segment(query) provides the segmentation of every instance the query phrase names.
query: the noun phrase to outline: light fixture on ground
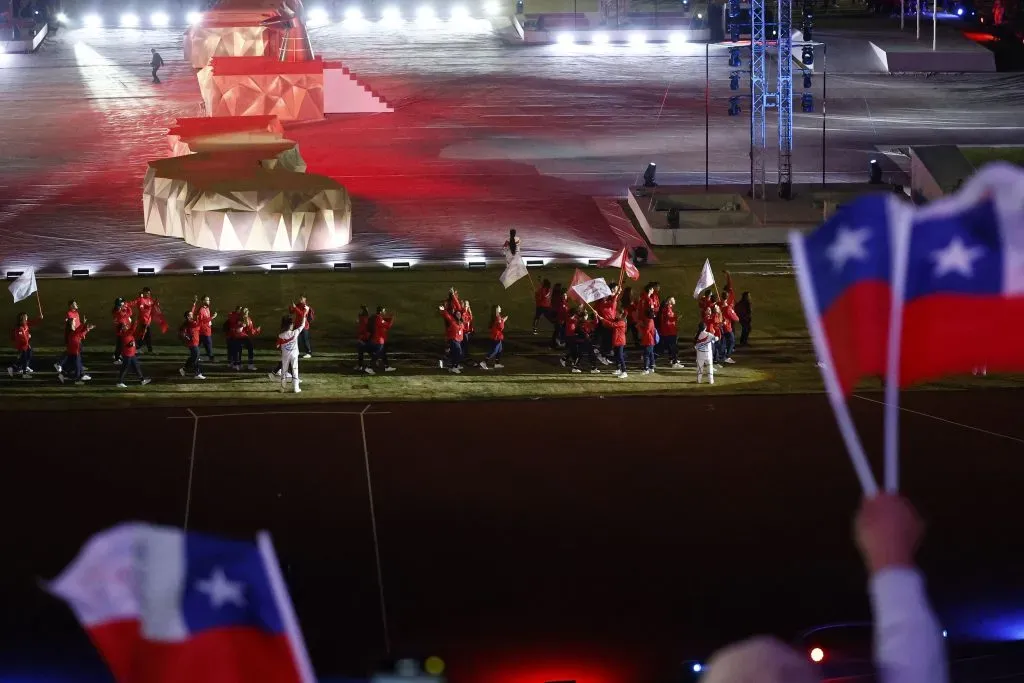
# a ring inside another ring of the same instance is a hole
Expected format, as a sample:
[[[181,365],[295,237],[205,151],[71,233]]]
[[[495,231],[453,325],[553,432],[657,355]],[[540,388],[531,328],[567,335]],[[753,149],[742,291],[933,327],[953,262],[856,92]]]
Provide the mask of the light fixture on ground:
[[[204,274],[214,274],[219,273],[221,269],[219,265],[205,265],[201,267]]]
[[[869,163],[869,184],[882,184],[882,170],[879,162],[875,159],[871,159]]]
[[[88,28],[97,28],[102,27],[103,21],[100,15],[96,14],[89,14],[84,17],[83,20],[84,25]]]
[[[197,11],[191,11],[186,14],[186,20],[190,25],[194,25],[200,23],[202,19],[202,14]]]
[[[139,276],[155,275],[156,271],[155,267],[140,267],[136,269]]]
[[[526,259],[525,263],[529,267],[542,267],[545,265],[545,261],[542,259]]]
[[[68,18],[66,14],[62,12],[57,12],[56,18],[58,22],[64,24],[68,23]]]
[[[72,278],[88,278],[90,275],[90,269],[73,269],[71,272]]]
[[[169,24],[169,16],[163,12],[153,12],[150,17],[150,22],[153,27],[167,27]]]
[[[6,279],[11,280],[16,279],[24,274],[23,271],[6,271]]]
[[[355,23],[359,22],[363,19],[363,15],[362,10],[358,7],[349,7],[345,12],[345,21],[351,23]]]
[[[337,262],[339,263],[334,263],[332,267],[334,271],[351,271],[352,267],[351,263],[347,262]]]
[[[132,13],[123,13],[120,18],[120,26],[124,28],[136,28],[139,24],[139,17]]]
[[[468,261],[466,266],[470,269],[482,269],[486,268],[486,261]]]
[[[485,13],[489,16],[496,16],[500,14],[501,10],[501,4],[496,0],[488,0],[484,5],[484,9]]]
[[[450,19],[454,22],[465,22],[470,18],[470,14],[467,8],[460,5],[455,5],[450,11]]]
[[[398,270],[405,269],[409,269],[411,266],[410,262],[405,261],[401,262],[392,262],[392,268]]]
[[[601,46],[609,44],[609,37],[607,33],[599,32],[598,33],[594,33],[591,39],[592,44]]]
[[[570,45],[574,44],[575,40],[575,36],[570,32],[560,32],[556,37],[556,43],[563,46]]]
[[[289,268],[289,264],[270,264],[270,271],[287,271]]]
[[[629,43],[634,46],[643,46],[646,42],[646,37],[643,33],[635,32],[629,35]]]
[[[418,8],[416,12],[416,18],[419,23],[430,23],[434,21],[435,17],[435,13],[433,7],[425,5]]]
[[[654,162],[650,162],[647,167],[643,175],[644,183],[644,187],[650,188],[658,186],[655,181],[656,171],[656,165]]]
[[[383,22],[391,24],[396,24],[402,21],[401,11],[395,6],[384,7],[381,16]]]

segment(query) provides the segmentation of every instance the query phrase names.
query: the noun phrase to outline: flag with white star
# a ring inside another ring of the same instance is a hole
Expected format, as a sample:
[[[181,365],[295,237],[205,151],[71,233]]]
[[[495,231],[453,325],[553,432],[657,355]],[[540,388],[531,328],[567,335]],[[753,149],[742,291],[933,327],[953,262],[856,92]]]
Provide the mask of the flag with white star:
[[[849,395],[862,378],[885,375],[890,312],[893,233],[897,226],[907,226],[910,208],[893,194],[877,194],[862,197],[840,207],[830,219],[810,234],[795,234],[790,238],[800,291],[819,362],[828,373],[833,373],[843,395]]]
[[[983,368],[989,372],[1024,370],[1024,343],[1019,342],[1024,331],[1024,170],[1005,164],[991,164],[980,171],[955,195],[940,200],[917,211],[909,243],[901,344],[900,387]]]
[[[97,534],[89,540],[66,571],[46,587],[67,602],[110,667],[117,683],[188,681],[192,683],[311,683],[315,681],[296,618],[268,535],[261,533],[255,542],[233,540],[140,523],[127,523]]]

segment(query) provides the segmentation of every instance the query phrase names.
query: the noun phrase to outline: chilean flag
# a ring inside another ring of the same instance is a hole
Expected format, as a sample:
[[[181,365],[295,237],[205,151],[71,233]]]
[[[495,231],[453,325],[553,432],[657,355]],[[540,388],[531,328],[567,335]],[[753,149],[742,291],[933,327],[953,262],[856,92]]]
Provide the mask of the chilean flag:
[[[904,302],[899,383],[901,387],[983,367],[991,371],[1024,371],[1024,273],[1024,172],[1007,164],[992,164],[979,171],[958,194],[917,210],[910,239]]]
[[[908,230],[912,209],[895,196],[878,194],[862,197],[840,207],[829,220],[809,235],[793,234],[791,243],[798,283],[819,359],[833,370],[843,395],[849,395],[861,378],[868,376],[885,376],[890,313],[893,236],[898,230]]]
[[[608,267],[619,268],[623,270],[626,276],[635,281],[639,279],[640,275],[639,271],[629,257],[628,248],[624,246],[611,257],[597,264],[600,267]]]
[[[50,591],[68,603],[120,683],[314,683],[315,679],[269,536],[261,532],[256,543],[233,541],[166,527],[129,522],[93,536],[62,575],[47,586]]]

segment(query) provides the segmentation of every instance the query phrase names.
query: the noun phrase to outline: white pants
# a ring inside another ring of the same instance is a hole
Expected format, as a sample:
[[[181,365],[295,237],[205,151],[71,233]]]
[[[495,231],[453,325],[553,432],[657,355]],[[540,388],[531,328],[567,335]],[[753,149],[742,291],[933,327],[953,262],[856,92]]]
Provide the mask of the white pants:
[[[711,347],[706,351],[696,351],[696,360],[697,382],[701,383],[704,372],[706,369],[709,379],[709,383],[714,384],[714,374],[713,353]]]
[[[282,367],[281,372],[281,380],[282,390],[286,389],[288,373],[290,373],[293,379],[293,389],[295,393],[300,391],[299,382],[300,384],[299,373],[299,356],[297,352],[294,353],[282,353],[281,363]]]

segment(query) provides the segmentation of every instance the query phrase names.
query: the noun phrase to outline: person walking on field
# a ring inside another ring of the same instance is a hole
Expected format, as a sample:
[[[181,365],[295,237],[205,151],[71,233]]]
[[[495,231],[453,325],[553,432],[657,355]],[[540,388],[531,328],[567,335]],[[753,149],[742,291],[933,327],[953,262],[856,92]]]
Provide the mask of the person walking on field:
[[[509,316],[502,316],[502,310],[500,305],[496,305],[493,310],[490,325],[490,336],[492,344],[490,352],[479,365],[482,370],[498,369],[502,369],[501,358],[503,350],[504,328]],[[486,364],[489,359],[494,364],[490,366]]]
[[[752,325],[752,305],[749,291],[744,291],[740,300],[736,303],[735,310],[741,330],[739,341],[739,346],[748,346],[748,340]]]
[[[82,343],[87,333],[96,327],[83,319],[80,323],[76,323],[75,319],[67,318],[65,324],[65,330],[66,350],[64,364],[70,364],[73,369],[73,374],[69,375],[64,374],[63,364],[58,376],[58,381],[62,384],[69,380],[73,381],[78,385],[82,385],[86,381],[91,380],[90,376],[85,374],[81,356]]]
[[[713,327],[713,323],[707,325],[695,338],[697,381],[698,384],[702,383],[703,375],[706,369],[708,376],[708,384],[714,384],[714,373],[713,350],[719,338],[712,332]]]
[[[133,371],[139,379],[142,386],[148,385],[152,380],[145,377],[137,358],[136,327],[130,317],[127,322],[123,324],[119,332],[119,336],[121,340],[122,360],[116,387],[122,389],[127,388],[124,379],[129,370]]]
[[[293,379],[293,393],[300,393],[299,356],[298,337],[304,329],[301,325],[297,328],[293,326],[293,321],[291,317],[286,316],[281,319],[281,330],[277,340],[277,344],[281,352],[281,372],[280,379],[282,392],[285,392],[289,374]],[[275,373],[268,373],[268,378],[272,381],[276,381],[278,377]]]
[[[179,370],[179,374],[183,377],[191,370],[194,374],[195,379],[204,380],[206,379],[202,372],[199,349],[201,324],[191,310],[184,313],[184,321],[179,330],[179,337],[188,349],[189,356],[186,362]]]
[[[388,334],[395,321],[395,316],[387,316],[387,310],[385,306],[378,306],[375,314],[370,323],[370,367],[365,367],[365,373],[373,375],[374,371],[372,366],[376,366],[378,359],[382,364],[383,372],[392,372],[397,369],[389,365],[387,355],[387,346]]]
[[[200,329],[199,334],[199,342],[205,350],[209,362],[215,362],[214,349],[212,341],[212,321],[217,318],[218,313],[211,311],[211,301],[209,296],[204,296],[200,305],[198,295],[193,300],[192,315],[198,321]]]
[[[155,48],[151,48],[151,52],[152,56],[151,60],[152,76],[152,82],[156,84],[162,83],[158,77],[157,73],[160,68],[164,66],[164,61]]]

